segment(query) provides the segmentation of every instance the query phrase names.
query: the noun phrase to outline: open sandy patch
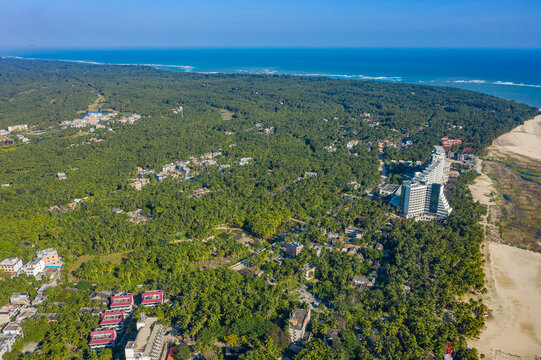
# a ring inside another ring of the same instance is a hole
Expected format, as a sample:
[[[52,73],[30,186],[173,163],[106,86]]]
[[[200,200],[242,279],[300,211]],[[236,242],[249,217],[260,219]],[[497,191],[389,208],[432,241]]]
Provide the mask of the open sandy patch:
[[[497,138],[489,149],[489,151],[493,151],[500,154],[505,155],[525,156],[537,161],[541,161],[541,115],[537,115],[534,119],[528,121],[523,125],[519,126],[511,131]]]

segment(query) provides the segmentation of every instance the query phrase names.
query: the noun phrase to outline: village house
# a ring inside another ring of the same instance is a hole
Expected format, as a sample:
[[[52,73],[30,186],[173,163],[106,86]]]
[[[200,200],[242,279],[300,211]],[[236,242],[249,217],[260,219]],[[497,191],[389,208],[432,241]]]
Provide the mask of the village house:
[[[17,338],[17,335],[0,335],[0,359],[2,359],[4,354],[5,354],[12,351],[13,350],[13,346]]]
[[[310,281],[314,278],[315,274],[316,267],[309,264],[305,264],[303,267],[304,274],[304,278],[308,281]]]
[[[53,248],[43,250],[39,251],[36,252],[36,258],[42,258],[44,262],[44,268],[55,268],[55,269],[60,267],[60,258],[59,258],[57,250]]]
[[[44,271],[45,267],[44,259],[42,258],[38,258],[36,257],[23,266],[22,270],[26,275],[35,277],[39,274]]]
[[[4,259],[0,264],[0,270],[3,270],[5,273],[12,274],[16,273],[22,268],[23,264],[22,259],[15,257],[10,257],[12,258]]]
[[[28,293],[15,293],[11,295],[10,300],[10,304],[14,306],[29,306],[30,304],[30,297]]]
[[[64,173],[57,173],[57,178],[60,180],[65,180],[67,179],[67,175]]]
[[[290,323],[289,327],[289,331],[291,342],[296,343],[305,337],[306,333],[306,329],[310,321],[310,310],[298,309],[293,311],[290,315],[289,323]]]
[[[11,322],[7,324],[2,331],[3,334],[6,335],[23,335],[23,330],[21,325],[17,323],[13,322]]]
[[[301,253],[303,249],[303,245],[298,242],[292,242],[290,243],[286,243],[285,246],[285,251],[287,255],[292,256],[297,256]]]
[[[362,239],[364,234],[364,229],[352,226],[349,226],[345,228],[344,233],[347,236],[353,238]]]

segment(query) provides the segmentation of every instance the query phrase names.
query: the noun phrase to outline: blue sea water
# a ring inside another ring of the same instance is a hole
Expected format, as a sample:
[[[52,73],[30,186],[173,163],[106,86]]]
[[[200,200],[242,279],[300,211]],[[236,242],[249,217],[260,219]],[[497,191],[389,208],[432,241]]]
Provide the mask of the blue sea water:
[[[73,50],[51,49],[0,49],[0,56],[18,56],[26,58],[65,60],[111,64],[143,64],[166,70],[187,72],[224,73],[289,74],[295,75],[320,76],[349,79],[371,80],[457,87],[481,92],[534,106],[541,107],[541,50],[451,49],[143,49]]]

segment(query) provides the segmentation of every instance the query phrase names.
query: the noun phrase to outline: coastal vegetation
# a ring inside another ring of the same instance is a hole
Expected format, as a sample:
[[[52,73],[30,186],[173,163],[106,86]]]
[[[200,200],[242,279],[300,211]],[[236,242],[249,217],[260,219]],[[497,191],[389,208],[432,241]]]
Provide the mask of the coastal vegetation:
[[[47,289],[48,300],[39,306],[41,313],[62,313],[58,321],[49,323],[40,318],[25,323],[25,337],[7,359],[108,358],[123,351],[119,347],[97,353],[88,347],[88,333],[97,326],[97,318],[77,309],[101,305],[91,298],[91,292],[110,288],[136,292],[142,289],[163,289],[171,302],[145,311],[174,329],[197,351],[219,358],[219,344],[245,347],[244,359],[273,359],[289,348],[289,314],[296,308],[309,306],[298,297],[298,287],[304,284],[319,303],[311,319],[312,338],[294,359],[333,359],[366,358],[399,359],[440,358],[451,343],[458,359],[477,359],[477,351],[467,349],[466,338],[478,336],[484,324],[482,301],[461,301],[469,291],[483,292],[484,286],[480,248],[484,234],[478,223],[487,209],[473,201],[467,185],[476,177],[472,171],[459,175],[448,198],[454,210],[446,224],[399,219],[392,206],[362,196],[378,186],[378,145],[383,139],[397,145],[383,148],[385,160],[425,161],[444,135],[464,140],[452,150],[483,153],[492,140],[535,114],[535,108],[465,90],[412,85],[285,76],[185,74],[134,66],[109,66],[0,59],[0,128],[28,123],[30,143],[5,142],[0,157],[0,214],[0,258],[16,256],[29,260],[38,248],[56,247],[72,272],[61,277],[58,286]],[[143,115],[135,125],[112,123],[103,128],[60,128],[59,122],[77,118],[92,103],[92,110]],[[330,239],[328,233],[344,234],[345,227],[354,225],[363,229],[363,238],[351,240],[361,251],[353,257]],[[31,292],[40,284],[31,278],[0,279],[2,305],[12,292]],[[157,180],[156,175],[164,165],[190,158],[189,173]],[[298,256],[278,259],[283,241],[299,241],[306,249]],[[241,228],[257,240],[245,246],[223,228]],[[18,351],[27,342],[39,341],[39,351],[27,355]],[[353,284],[354,277],[373,277],[375,286],[360,287]],[[139,191],[129,184],[141,175],[149,182]],[[234,271],[230,266],[246,258],[247,271]],[[304,275],[305,266],[315,266],[314,278],[308,282]],[[208,153],[215,163],[199,161]],[[407,172],[395,166],[397,179]],[[328,342],[329,330],[339,334]],[[76,256],[85,261],[71,265]],[[182,105],[182,114],[171,112]],[[412,146],[400,145],[410,139]]]

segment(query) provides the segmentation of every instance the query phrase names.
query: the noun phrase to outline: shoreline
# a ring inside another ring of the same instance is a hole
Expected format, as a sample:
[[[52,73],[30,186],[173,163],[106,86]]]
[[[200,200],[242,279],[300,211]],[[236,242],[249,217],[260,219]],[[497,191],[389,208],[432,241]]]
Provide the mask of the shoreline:
[[[86,56],[86,59],[70,59],[68,54],[65,58],[51,58],[50,54],[41,56],[39,53],[31,55],[0,55],[0,59],[28,60],[41,61],[58,61],[62,62],[109,66],[143,66],[165,71],[200,74],[221,74],[225,75],[240,74],[267,76],[323,77],[333,79],[364,81],[374,81],[387,83],[445,87],[449,87],[481,93],[487,95],[527,104],[534,107],[541,107],[541,81],[525,82],[524,79],[509,77],[504,79],[494,76],[481,76],[477,74],[466,73],[457,76],[451,75],[443,75],[436,72],[412,75],[402,70],[390,69],[369,70],[367,75],[365,68],[354,68],[344,69],[328,68],[325,63],[318,67],[306,70],[305,67],[293,64],[285,64],[280,57],[275,62],[249,63],[244,64],[240,61],[233,63],[211,64],[201,63],[199,59],[194,60],[182,58],[175,63],[174,58],[156,59],[145,58],[137,62],[130,62],[130,58],[114,59]],[[117,50],[111,49],[110,52],[135,51],[139,50]],[[191,49],[178,49],[173,51],[188,51]],[[79,52],[91,52],[94,50],[79,50]],[[218,51],[218,49],[208,49],[204,51]],[[169,61],[174,64],[163,64]]]
[[[487,319],[485,329],[478,339],[472,339],[468,341],[469,346],[475,347],[489,359],[536,359],[536,356],[541,356],[541,289],[541,254],[489,240],[486,236],[482,250],[485,260],[484,268],[487,293],[483,298],[484,303],[493,311]],[[531,161],[541,164],[541,151],[535,149],[541,149],[541,114],[497,138],[488,149],[489,154],[497,156],[526,157]],[[470,187],[474,200],[490,207],[498,205],[492,202],[496,189],[488,175],[483,172]],[[487,235],[487,226],[494,226],[488,223],[486,214],[481,223]]]

